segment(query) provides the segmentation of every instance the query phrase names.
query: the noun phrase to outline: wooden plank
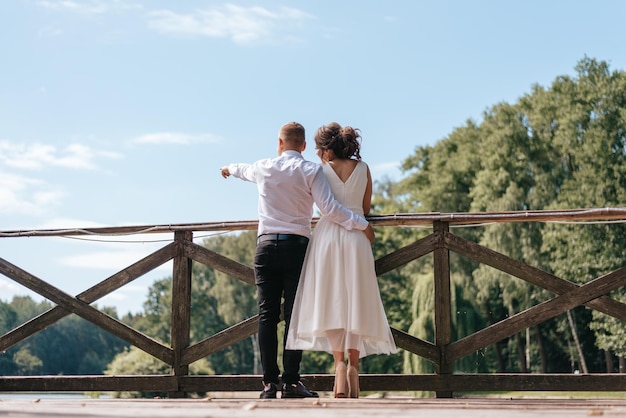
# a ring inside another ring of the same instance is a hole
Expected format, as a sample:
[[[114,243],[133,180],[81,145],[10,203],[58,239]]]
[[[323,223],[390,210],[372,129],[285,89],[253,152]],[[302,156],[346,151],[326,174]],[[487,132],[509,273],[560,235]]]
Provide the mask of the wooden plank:
[[[254,276],[254,272],[251,267],[244,265],[226,257],[200,246],[191,242],[185,242],[183,247],[185,256],[190,258],[200,263],[204,264],[228,275],[252,285],[255,285]]]
[[[453,362],[446,357],[446,348],[452,339],[451,300],[450,268],[449,261],[449,251],[444,245],[444,234],[448,232],[449,226],[447,223],[436,221],[433,225],[433,229],[438,238],[438,245],[434,252],[434,263],[433,261],[434,273],[435,341],[441,355],[439,360],[435,365],[435,371],[439,374],[448,374],[452,372],[452,368]],[[448,398],[452,397],[452,392],[448,391],[437,391],[435,395],[439,398],[443,397]]]
[[[240,341],[254,334],[258,331],[258,315],[247,319],[212,336],[205,339],[191,346],[183,351],[182,364],[189,364]]]
[[[569,391],[602,392],[626,391],[626,374],[446,374],[442,375],[430,374],[411,375],[399,374],[360,374],[360,391],[424,391],[447,392],[516,391]],[[230,375],[186,376],[178,378],[170,375],[146,375],[140,376],[23,376],[12,377],[0,376],[0,390],[7,392],[126,391],[203,392],[260,391],[261,387],[262,375]],[[318,391],[331,391],[335,375],[323,374],[303,374],[302,379],[309,388]]]
[[[182,361],[183,350],[189,346],[190,340],[191,304],[191,298],[192,260],[184,255],[183,246],[187,243],[191,242],[193,238],[192,232],[188,231],[177,231],[175,234],[175,242],[180,249],[179,254],[174,258],[173,265],[171,325],[171,345],[174,355],[174,360],[172,366],[173,374],[177,376],[183,376],[188,374],[189,366]],[[185,397],[185,392],[176,391],[168,393],[170,397],[177,398]]]
[[[440,350],[439,347],[429,342],[422,340],[400,330],[391,327],[391,331],[397,346],[410,352],[420,356],[432,362],[437,365],[441,358]]]
[[[379,276],[406,264],[412,261],[430,253],[434,250],[438,242],[438,238],[436,234],[429,234],[428,236],[382,257],[375,261],[375,265],[376,275]]]
[[[145,335],[110,316],[79,300],[1,258],[0,259],[0,272],[10,278],[62,307],[69,312],[75,313],[87,320],[148,353],[169,364],[173,362],[173,351],[159,342]]]
[[[452,417],[479,418],[504,416],[508,418],[551,417],[584,418],[607,415],[613,417],[626,416],[626,400],[615,398],[594,397],[571,399],[560,397],[552,399],[539,398],[471,396],[454,399],[415,398],[406,396],[374,397],[362,397],[358,399],[335,399],[330,397],[330,393],[323,393],[321,399],[284,399],[258,400],[258,392],[246,394],[238,393],[232,396],[185,399],[74,399],[69,398],[3,399],[1,409],[5,418],[37,417],[42,418],[77,417],[102,418],[120,417],[215,418],[274,418],[285,414],[303,418],[321,417],[330,418],[364,417],[375,418],[401,417],[406,418],[448,418]]]
[[[110,293],[131,282],[137,278],[158,267],[173,258],[176,247],[172,242],[166,246],[99,283],[76,296],[77,299],[90,304]],[[58,306],[55,307],[47,311],[14,329],[0,337],[0,351],[4,351],[35,334],[43,330],[62,318],[70,314],[70,312]]]
[[[424,375],[360,375],[360,383],[362,390],[413,391],[457,392],[496,391],[584,391],[597,392],[626,390],[626,375],[610,374],[589,374],[585,375],[567,374],[444,374],[440,375],[432,374]]]
[[[560,278],[554,275],[511,258],[493,250],[481,246],[475,243],[450,233],[445,233],[445,243],[446,247],[453,251],[499,270],[530,283],[539,286],[556,294],[563,294],[579,287],[579,285]],[[617,301],[606,296],[585,303],[585,306],[597,310],[620,320],[626,322],[626,304]]]
[[[87,228],[44,229],[0,231],[0,238],[33,237],[68,236],[119,235],[133,235],[173,233],[177,231],[231,231],[254,230],[258,228],[258,220],[246,220],[244,221],[219,222],[154,225],[156,224],[146,225]]]
[[[147,391],[166,392],[178,390],[178,382],[176,376],[166,375],[151,375],[147,376],[22,376],[10,377],[0,376],[0,391],[13,392],[58,392],[77,391],[81,392],[92,391]]]
[[[491,212],[484,212],[476,213],[468,212],[442,213],[438,212],[371,215],[367,218],[373,226],[418,226],[431,225],[435,221],[442,221],[451,225],[514,222],[545,222],[568,221],[621,220],[626,220],[626,208],[588,208],[586,209]],[[14,230],[0,231],[0,238],[10,238],[32,236],[70,236],[93,235],[118,235],[166,233],[172,233],[176,231],[231,231],[254,230],[258,227],[258,220],[245,220],[241,221],[194,223],[158,225],[148,225],[90,228],[43,229],[33,230]],[[317,222],[318,218],[312,220],[312,226]]]
[[[446,350],[447,359],[454,361],[478,350],[544,321],[563,313],[568,310],[597,298],[618,288],[626,285],[626,266],[615,271],[591,281],[569,292],[537,305],[461,339],[449,345]]]

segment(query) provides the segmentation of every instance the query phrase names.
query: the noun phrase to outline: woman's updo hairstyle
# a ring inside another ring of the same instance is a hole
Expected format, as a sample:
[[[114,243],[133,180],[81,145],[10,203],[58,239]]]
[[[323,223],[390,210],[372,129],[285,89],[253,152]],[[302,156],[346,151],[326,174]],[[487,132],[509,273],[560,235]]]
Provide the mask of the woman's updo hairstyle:
[[[352,159],[361,160],[360,151],[360,144],[359,139],[361,138],[359,130],[348,126],[342,128],[337,122],[332,122],[319,128],[315,135],[316,148],[323,150],[332,150],[335,156],[340,159]]]

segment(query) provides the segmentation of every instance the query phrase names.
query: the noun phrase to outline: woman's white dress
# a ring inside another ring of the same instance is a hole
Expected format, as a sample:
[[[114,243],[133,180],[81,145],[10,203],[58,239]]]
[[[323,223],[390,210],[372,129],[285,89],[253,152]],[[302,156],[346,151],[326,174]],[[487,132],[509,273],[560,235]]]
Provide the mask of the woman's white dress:
[[[331,352],[358,349],[361,357],[373,354],[389,354],[397,351],[380,297],[371,244],[362,230],[349,231],[322,216],[315,229],[305,259],[296,296],[286,345],[288,349]],[[355,212],[363,214],[363,198],[367,184],[367,165],[361,161],[344,184],[329,164],[324,164],[323,169],[336,199]]]

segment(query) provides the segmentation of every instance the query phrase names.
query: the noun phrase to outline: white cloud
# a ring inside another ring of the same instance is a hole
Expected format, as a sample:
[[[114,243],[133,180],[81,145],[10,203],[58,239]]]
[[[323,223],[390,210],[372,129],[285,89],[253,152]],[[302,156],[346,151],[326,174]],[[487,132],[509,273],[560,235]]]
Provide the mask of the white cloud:
[[[49,0],[42,1],[39,1],[37,4],[45,8],[72,12],[82,14],[102,14],[117,11],[122,11],[132,9],[142,9],[141,5],[137,3],[133,3],[123,0],[98,0],[84,1],[60,0],[55,1]]]
[[[83,170],[93,170],[98,168],[96,162],[97,158],[105,158],[110,159],[121,158],[120,154],[112,152],[95,150],[85,145],[74,143],[60,150],[56,146],[38,143],[29,144],[21,143],[15,143],[5,140],[0,140],[0,214],[12,214],[35,215],[44,213],[52,207],[58,206],[66,195],[63,185],[50,184],[48,180],[41,178],[34,178],[18,174],[16,170],[42,170],[50,168],[61,168]]]
[[[401,170],[401,162],[397,161],[392,162],[387,162],[376,164],[370,166],[372,176],[375,180],[379,180],[383,178],[383,177],[387,177],[393,180],[400,176]]]
[[[105,225],[91,221],[82,220],[78,219],[64,218],[56,218],[54,219],[50,219],[39,225],[37,229],[59,229],[82,228],[95,228],[109,226],[111,225]]]
[[[170,10],[157,10],[149,13],[149,27],[160,32],[184,35],[217,38],[229,38],[238,43],[243,44],[272,38],[274,32],[283,30],[287,27],[297,26],[300,21],[312,17],[306,13],[297,9],[283,7],[275,11],[260,7],[243,7],[231,4],[227,4],[219,8],[200,10],[187,14],[177,13]]]
[[[5,294],[10,293],[14,293],[22,289],[21,288],[21,287],[17,285],[13,282],[0,277],[0,293]]]
[[[60,151],[56,146],[38,143],[30,144],[23,144],[13,143],[5,140],[0,142],[0,162],[9,167],[34,170],[52,166],[76,169],[82,169],[89,170],[97,168],[94,160],[98,157],[113,158],[120,158],[121,156],[116,153],[95,151],[89,147],[81,144],[71,144]]]
[[[279,39],[290,42],[299,40],[289,32],[299,29],[303,21],[314,17],[296,8],[282,7],[272,10],[259,6],[245,7],[232,4],[219,5],[186,13],[167,9],[160,9],[149,11],[144,15],[147,19],[147,24],[149,28],[163,33],[197,37],[224,38],[240,44]],[[73,13],[86,16],[94,16],[137,10],[144,10],[144,6],[138,3],[133,3],[126,0],[91,0],[87,1],[67,0],[40,0],[37,4],[41,7],[51,10]],[[60,35],[62,31],[56,28],[45,28],[40,31],[40,36],[53,36]],[[181,2],[177,6],[186,4]]]
[[[142,246],[141,250],[130,247],[138,244],[125,244],[119,250],[101,251],[97,251],[64,257],[59,260],[60,264],[67,267],[114,271],[117,272],[135,263],[150,254],[150,250],[155,251],[164,244],[150,245],[150,249]],[[156,268],[155,271],[166,271],[172,273],[171,261]]]
[[[48,188],[44,181],[40,180],[0,171],[0,213],[7,214],[37,214],[41,213],[46,209],[59,203],[64,196],[62,191]]]
[[[142,135],[133,139],[132,142],[138,144],[172,144],[187,145],[195,143],[220,142],[220,138],[210,134],[197,134],[197,135],[174,132],[161,132],[159,133],[154,133]]]
[[[110,268],[122,269],[174,241],[174,232],[166,232],[150,233],[152,226],[146,226],[146,230],[136,233],[129,233],[117,234],[113,233],[101,234],[90,231],[86,234],[85,230],[90,230],[98,228],[111,228],[111,226],[85,220],[66,218],[56,218],[45,221],[32,230],[56,230],[66,232],[66,236],[59,238],[67,241],[72,241],[79,244],[85,250],[82,254],[66,257],[59,260],[60,264],[65,266],[97,269]],[[146,223],[132,223],[121,226],[132,226],[142,225]]]
[[[108,294],[96,301],[97,305],[101,307],[108,306],[112,306],[116,308],[118,314],[122,315],[131,312],[139,313],[143,311],[142,305],[144,300],[144,296],[148,294],[149,286],[145,285],[140,286],[138,285],[128,284],[112,293]]]
[[[66,154],[50,161],[51,163],[58,166],[70,168],[87,169],[92,169],[96,167],[93,161],[95,154],[89,147],[79,144],[71,144],[66,149]]]

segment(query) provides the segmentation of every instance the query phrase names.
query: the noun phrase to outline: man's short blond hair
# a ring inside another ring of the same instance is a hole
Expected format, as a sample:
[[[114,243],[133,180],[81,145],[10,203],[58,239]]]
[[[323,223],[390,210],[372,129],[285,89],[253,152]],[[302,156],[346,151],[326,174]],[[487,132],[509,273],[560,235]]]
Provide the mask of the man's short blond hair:
[[[289,122],[281,127],[279,134],[280,138],[287,143],[293,146],[301,146],[305,141],[305,129],[302,124],[295,122]]]

